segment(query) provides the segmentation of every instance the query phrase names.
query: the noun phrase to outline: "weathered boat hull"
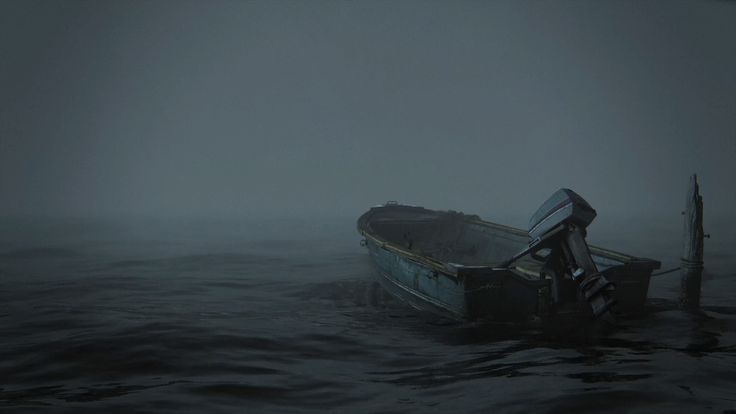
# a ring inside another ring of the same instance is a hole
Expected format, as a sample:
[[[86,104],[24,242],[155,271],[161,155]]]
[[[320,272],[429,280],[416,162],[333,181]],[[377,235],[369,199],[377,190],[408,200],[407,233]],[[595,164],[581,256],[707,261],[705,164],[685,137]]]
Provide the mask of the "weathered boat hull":
[[[477,320],[515,321],[551,317],[555,310],[551,300],[551,280],[540,275],[541,264],[528,260],[512,268],[493,268],[493,262],[527,243],[528,237],[525,231],[480,220],[477,216],[471,216],[453,212],[439,212],[411,206],[387,205],[373,208],[358,219],[358,230],[362,234],[379,281],[386,290],[415,308],[429,311],[456,319]],[[627,314],[641,312],[646,299],[651,272],[659,267],[659,262],[635,257],[591,246],[591,253],[600,270],[616,285],[617,312]],[[446,236],[451,248],[475,248],[475,254],[471,256],[434,254],[426,253],[434,243],[441,243]],[[405,235],[413,231],[421,233],[423,228],[435,236],[426,235],[425,239],[436,239],[421,245]],[[467,265],[457,264],[453,259],[466,259]],[[489,257],[489,263],[483,263],[484,257]]]

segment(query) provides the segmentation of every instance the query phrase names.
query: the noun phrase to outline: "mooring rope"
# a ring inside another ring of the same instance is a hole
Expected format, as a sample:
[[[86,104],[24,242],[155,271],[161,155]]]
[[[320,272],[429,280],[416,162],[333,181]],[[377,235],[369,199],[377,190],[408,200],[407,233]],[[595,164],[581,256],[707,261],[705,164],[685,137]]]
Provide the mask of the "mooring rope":
[[[670,269],[650,274],[653,276],[658,276],[674,272],[678,270],[684,269],[691,270],[695,269],[695,270],[703,268],[704,262],[702,261],[692,261],[682,258],[681,259],[681,265]]]
[[[657,276],[666,274],[674,272],[681,269],[683,267],[679,266],[678,267],[672,268],[664,271],[653,273],[652,272],[651,276]]]

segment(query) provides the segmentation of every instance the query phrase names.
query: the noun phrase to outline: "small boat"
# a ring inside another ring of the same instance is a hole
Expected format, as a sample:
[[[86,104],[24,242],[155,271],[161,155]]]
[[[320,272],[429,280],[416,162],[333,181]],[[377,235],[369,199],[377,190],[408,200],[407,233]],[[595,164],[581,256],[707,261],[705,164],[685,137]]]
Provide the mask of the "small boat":
[[[659,262],[589,245],[585,242],[585,228],[597,214],[580,196],[567,188],[555,193],[533,216],[528,231],[484,221],[480,217],[452,211],[437,211],[392,202],[372,208],[358,219],[357,226],[377,273],[378,281],[388,292],[418,309],[430,311],[459,320],[517,321],[549,320],[565,314],[569,316],[612,319],[617,316],[640,313],[644,308],[652,271],[661,267]]]

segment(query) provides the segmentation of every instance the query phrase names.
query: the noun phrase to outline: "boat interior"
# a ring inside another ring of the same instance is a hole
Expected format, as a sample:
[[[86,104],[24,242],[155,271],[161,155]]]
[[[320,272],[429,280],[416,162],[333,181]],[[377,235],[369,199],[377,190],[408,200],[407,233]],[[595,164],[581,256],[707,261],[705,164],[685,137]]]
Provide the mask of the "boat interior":
[[[493,266],[503,262],[527,246],[529,239],[528,235],[522,231],[507,227],[481,221],[479,217],[452,212],[433,212],[425,210],[424,214],[419,214],[415,211],[402,218],[403,214],[392,214],[381,217],[371,217],[366,224],[369,232],[394,245],[440,262],[468,266]],[[538,275],[544,262],[529,256],[525,256],[515,262],[514,267],[523,269],[532,274]],[[623,262],[599,255],[593,254],[594,260],[600,269],[623,264]],[[538,256],[543,256],[546,252],[540,251]]]
[[[385,240],[421,255],[430,257],[440,262],[461,264],[468,266],[491,265],[502,262],[525,247],[528,242],[528,236],[499,231],[486,226],[474,224],[466,219],[464,215],[448,213],[448,214],[402,220],[400,219],[371,220],[370,225],[373,233]]]

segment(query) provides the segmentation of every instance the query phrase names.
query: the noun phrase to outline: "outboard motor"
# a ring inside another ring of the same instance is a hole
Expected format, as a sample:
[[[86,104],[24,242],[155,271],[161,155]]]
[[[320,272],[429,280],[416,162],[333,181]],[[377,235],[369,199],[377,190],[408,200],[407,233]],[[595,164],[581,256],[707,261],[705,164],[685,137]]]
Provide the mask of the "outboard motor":
[[[507,267],[522,256],[530,254],[545,261],[543,274],[549,274],[553,281],[553,297],[556,304],[586,301],[590,306],[593,316],[611,320],[610,308],[616,303],[611,296],[615,286],[599,272],[591,256],[588,245],[585,240],[586,228],[596,216],[595,210],[579,195],[568,189],[560,189],[551,196],[535,213],[530,220],[528,233],[531,239],[528,247],[504,263],[499,267]],[[542,258],[536,254],[543,249],[550,249],[549,254]]]

